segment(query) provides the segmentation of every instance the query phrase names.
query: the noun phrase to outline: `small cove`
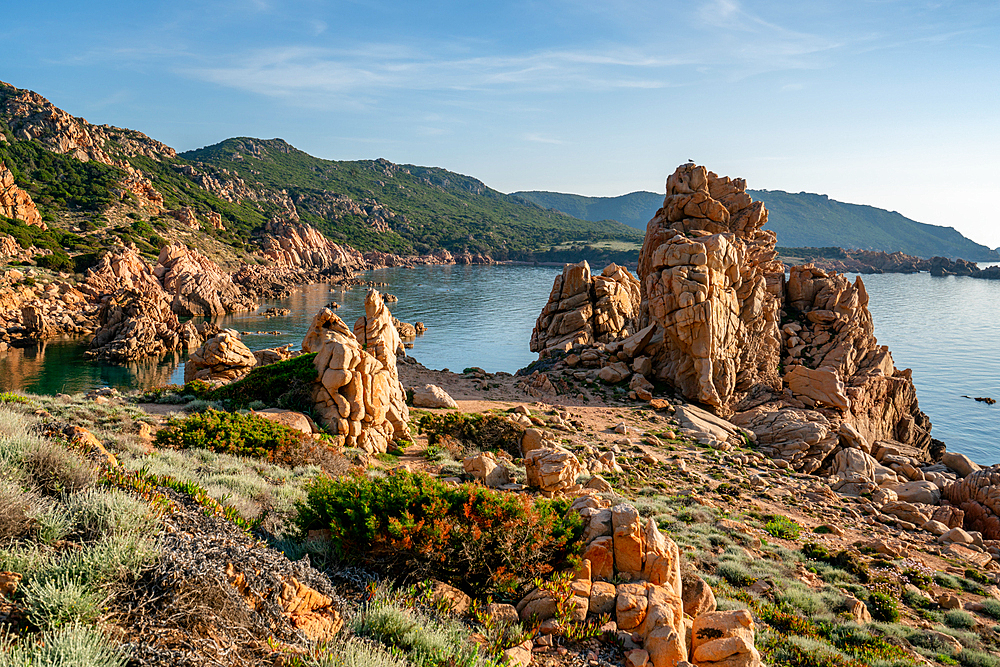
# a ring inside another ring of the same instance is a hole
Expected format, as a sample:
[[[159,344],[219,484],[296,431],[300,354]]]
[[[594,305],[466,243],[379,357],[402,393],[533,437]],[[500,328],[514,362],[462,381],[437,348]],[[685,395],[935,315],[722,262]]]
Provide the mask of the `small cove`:
[[[890,346],[898,368],[912,368],[921,408],[932,418],[934,436],[946,442],[949,450],[961,452],[982,464],[1000,463],[1000,405],[990,406],[962,396],[987,396],[1000,399],[1000,310],[1000,282],[959,277],[933,277],[926,273],[865,275],[878,342]],[[380,269],[359,277],[386,284],[378,289],[396,295],[400,302],[388,304],[396,317],[407,322],[423,321],[429,329],[408,352],[427,367],[457,371],[476,365],[488,371],[515,371],[537,358],[528,348],[531,331],[560,267],[504,266],[441,266]],[[12,350],[0,358],[0,390],[17,389],[35,393],[79,392],[98,387],[141,388],[183,381],[183,356],[172,356],[158,362],[108,367],[84,359],[87,341],[57,339],[37,348]],[[336,312],[350,327],[363,312],[366,287],[343,290],[323,283],[296,289],[288,299],[262,302],[260,311],[230,315],[218,321],[221,326],[248,332],[278,331],[278,335],[251,333],[242,337],[251,350],[291,343],[298,348],[314,314],[333,300],[341,305]],[[258,313],[271,306],[290,308],[291,316],[267,318]]]

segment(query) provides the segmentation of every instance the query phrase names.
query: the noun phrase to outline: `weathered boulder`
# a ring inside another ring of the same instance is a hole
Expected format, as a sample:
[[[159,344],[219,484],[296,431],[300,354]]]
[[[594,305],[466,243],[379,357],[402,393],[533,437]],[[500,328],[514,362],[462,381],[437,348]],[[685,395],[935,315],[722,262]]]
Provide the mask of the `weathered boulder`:
[[[754,645],[754,623],[751,613],[746,609],[726,612],[711,612],[695,618],[692,628],[692,659],[698,667],[709,667],[717,665],[728,667],[760,667],[761,657]]]
[[[943,491],[943,497],[953,505],[964,511],[965,526],[982,533],[984,539],[1000,540],[1000,465],[996,465],[971,472],[968,476],[949,485]]]
[[[467,456],[463,461],[463,467],[466,473],[489,487],[498,487],[512,482],[509,470],[504,466],[499,464],[494,454],[490,452],[482,452],[478,454]]]
[[[942,456],[941,461],[944,465],[957,473],[959,477],[966,477],[983,468],[975,463],[966,455],[954,452],[945,452]]]
[[[458,409],[458,404],[443,388],[430,384],[412,388],[413,398],[413,407]]]
[[[248,374],[257,364],[256,358],[246,345],[242,343],[237,332],[232,330],[225,330],[208,340],[197,350],[191,353],[185,364],[184,373],[184,381],[200,380],[214,384],[226,384],[241,378]]]
[[[315,426],[311,419],[303,413],[279,408],[268,408],[266,409],[252,412],[254,415],[296,430],[308,435],[312,435],[316,431]]]
[[[940,501],[942,494],[941,490],[932,482],[924,481],[913,481],[891,488],[895,491],[900,501],[905,502],[918,503],[930,505],[937,505]]]
[[[590,345],[596,342],[607,342],[628,336],[635,331],[639,307],[639,283],[627,270],[614,264],[608,265],[600,276],[592,276],[589,264],[583,261],[577,264],[565,266],[562,275],[556,277],[548,302],[537,319],[531,338],[531,350],[543,356],[553,351],[567,351],[575,345]]]
[[[582,466],[574,454],[561,447],[543,447],[526,453],[524,460],[528,485],[550,493],[567,490],[576,485],[575,479],[582,471]]]
[[[360,342],[343,321],[327,308],[316,315],[303,341],[303,351],[317,353],[314,362],[319,377],[313,391],[318,418],[344,437],[347,445],[359,447],[370,453],[384,453],[392,439],[409,434],[406,425],[408,412],[395,363],[395,351],[401,343],[378,293],[371,290],[366,301],[366,315],[355,329],[364,335],[364,343]]]
[[[787,461],[795,470],[805,473],[815,472],[838,444],[839,439],[837,426],[829,421],[825,415],[818,411],[784,407],[777,403],[770,403],[733,416],[731,422],[755,433],[760,451],[771,458]]]

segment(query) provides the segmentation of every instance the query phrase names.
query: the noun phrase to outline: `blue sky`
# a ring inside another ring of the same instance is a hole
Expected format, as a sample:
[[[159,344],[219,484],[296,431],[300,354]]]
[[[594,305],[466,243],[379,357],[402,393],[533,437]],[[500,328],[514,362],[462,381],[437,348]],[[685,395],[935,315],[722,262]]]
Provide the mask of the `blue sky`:
[[[70,112],[95,122],[139,129],[181,151],[212,144],[232,136],[279,137],[314,155],[331,159],[374,159],[437,166],[471,175],[504,192],[534,188],[608,197],[641,189],[662,192],[665,176],[690,158],[719,173],[745,177],[752,188],[825,193],[839,200],[888,208],[923,222],[953,226],[980,243],[1000,247],[1000,121],[1000,2],[922,2],[918,0],[748,1],[411,2],[290,0],[175,0],[171,2],[74,2],[37,0],[7,4],[0,27],[0,80],[37,91]]]

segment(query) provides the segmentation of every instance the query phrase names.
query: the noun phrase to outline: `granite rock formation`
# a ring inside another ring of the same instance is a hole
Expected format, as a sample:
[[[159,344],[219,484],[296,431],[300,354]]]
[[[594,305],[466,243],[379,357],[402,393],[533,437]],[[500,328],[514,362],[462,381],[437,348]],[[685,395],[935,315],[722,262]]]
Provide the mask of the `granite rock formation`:
[[[154,275],[160,280],[165,291],[174,296],[170,307],[179,316],[218,316],[231,312],[254,310],[258,306],[253,300],[245,296],[229,275],[214,262],[178,241],[164,247],[160,253]]]
[[[377,291],[371,290],[366,300],[366,315],[360,319],[353,333],[332,310],[324,309],[316,315],[302,345],[304,351],[318,353],[314,361],[319,378],[314,386],[314,399],[318,418],[344,437],[347,446],[357,446],[370,453],[384,453],[392,439],[407,435],[408,410],[396,367],[396,353],[402,346],[391,320],[391,316]]]
[[[945,487],[943,491],[943,497],[956,507],[964,511],[965,526],[981,532],[985,539],[1000,540],[1000,464],[986,468],[973,471],[967,476]]]
[[[225,330],[209,339],[189,356],[184,366],[184,383],[199,380],[214,384],[226,384],[246,376],[257,364],[257,358],[241,340],[237,332],[232,330]]]
[[[3,162],[0,162],[0,216],[8,218],[20,220],[29,225],[36,226],[44,230],[48,228],[29,194],[16,185],[14,177],[12,173]]]
[[[776,254],[774,233],[763,228],[768,214],[762,203],[751,201],[744,180],[722,177],[691,163],[680,166],[667,180],[664,205],[649,223],[639,262],[640,303],[637,310],[617,309],[624,326],[615,333],[599,332],[594,322],[596,298],[587,264],[568,265],[556,283],[532,333],[531,349],[544,356],[559,356],[566,367],[596,369],[581,375],[611,384],[627,382],[634,398],[652,399],[652,380],[670,383],[685,396],[753,433],[763,451],[803,472],[814,472],[830,464],[838,448],[859,447],[871,454],[879,442],[886,455],[925,461],[934,456],[929,420],[919,409],[909,371],[896,369],[887,348],[876,343],[864,282],[825,272],[810,264],[794,267],[787,278]]]
[[[342,272],[362,267],[362,258],[360,253],[348,247],[336,244],[311,226],[293,220],[272,220],[266,226],[262,244],[262,255],[276,265],[311,270]]]
[[[564,352],[576,345],[589,345],[597,342],[606,343],[626,337],[635,331],[638,320],[640,296],[639,283],[626,268],[611,264],[599,275],[593,277],[589,264],[584,261],[564,268],[562,275],[556,277],[548,302],[536,322],[531,339],[531,350],[543,356],[557,351]]]

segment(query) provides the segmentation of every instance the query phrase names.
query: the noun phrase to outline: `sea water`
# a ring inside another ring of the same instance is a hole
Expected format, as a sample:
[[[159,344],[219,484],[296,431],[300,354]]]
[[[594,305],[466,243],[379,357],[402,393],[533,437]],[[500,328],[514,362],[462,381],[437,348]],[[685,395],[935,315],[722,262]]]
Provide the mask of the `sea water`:
[[[877,341],[891,348],[897,368],[911,368],[921,408],[931,417],[933,435],[947,443],[949,450],[961,452],[982,464],[1000,463],[1000,404],[992,406],[972,400],[976,397],[1000,398],[1000,309],[1000,281],[955,277],[934,277],[924,273],[862,276],[869,293]],[[388,304],[395,316],[406,322],[422,321],[428,328],[408,352],[429,368],[459,371],[475,365],[491,372],[513,372],[537,358],[528,348],[532,327],[547,299],[560,267],[500,266],[442,266],[382,269],[364,274],[360,278],[386,284],[378,289],[397,296],[400,301]],[[0,389],[18,389],[36,393],[79,392],[102,386],[137,388],[182,382],[184,355],[173,355],[163,360],[120,366],[103,365],[84,359],[85,340],[50,341],[39,347],[11,351],[0,357]],[[243,340],[252,350],[289,344],[298,348],[314,314],[333,301],[340,306],[335,312],[351,327],[364,310],[365,288],[342,289],[321,283],[296,289],[288,299],[265,301],[257,312],[230,315],[218,321],[221,326],[244,331]],[[260,313],[272,306],[291,309],[291,316],[266,318]]]

